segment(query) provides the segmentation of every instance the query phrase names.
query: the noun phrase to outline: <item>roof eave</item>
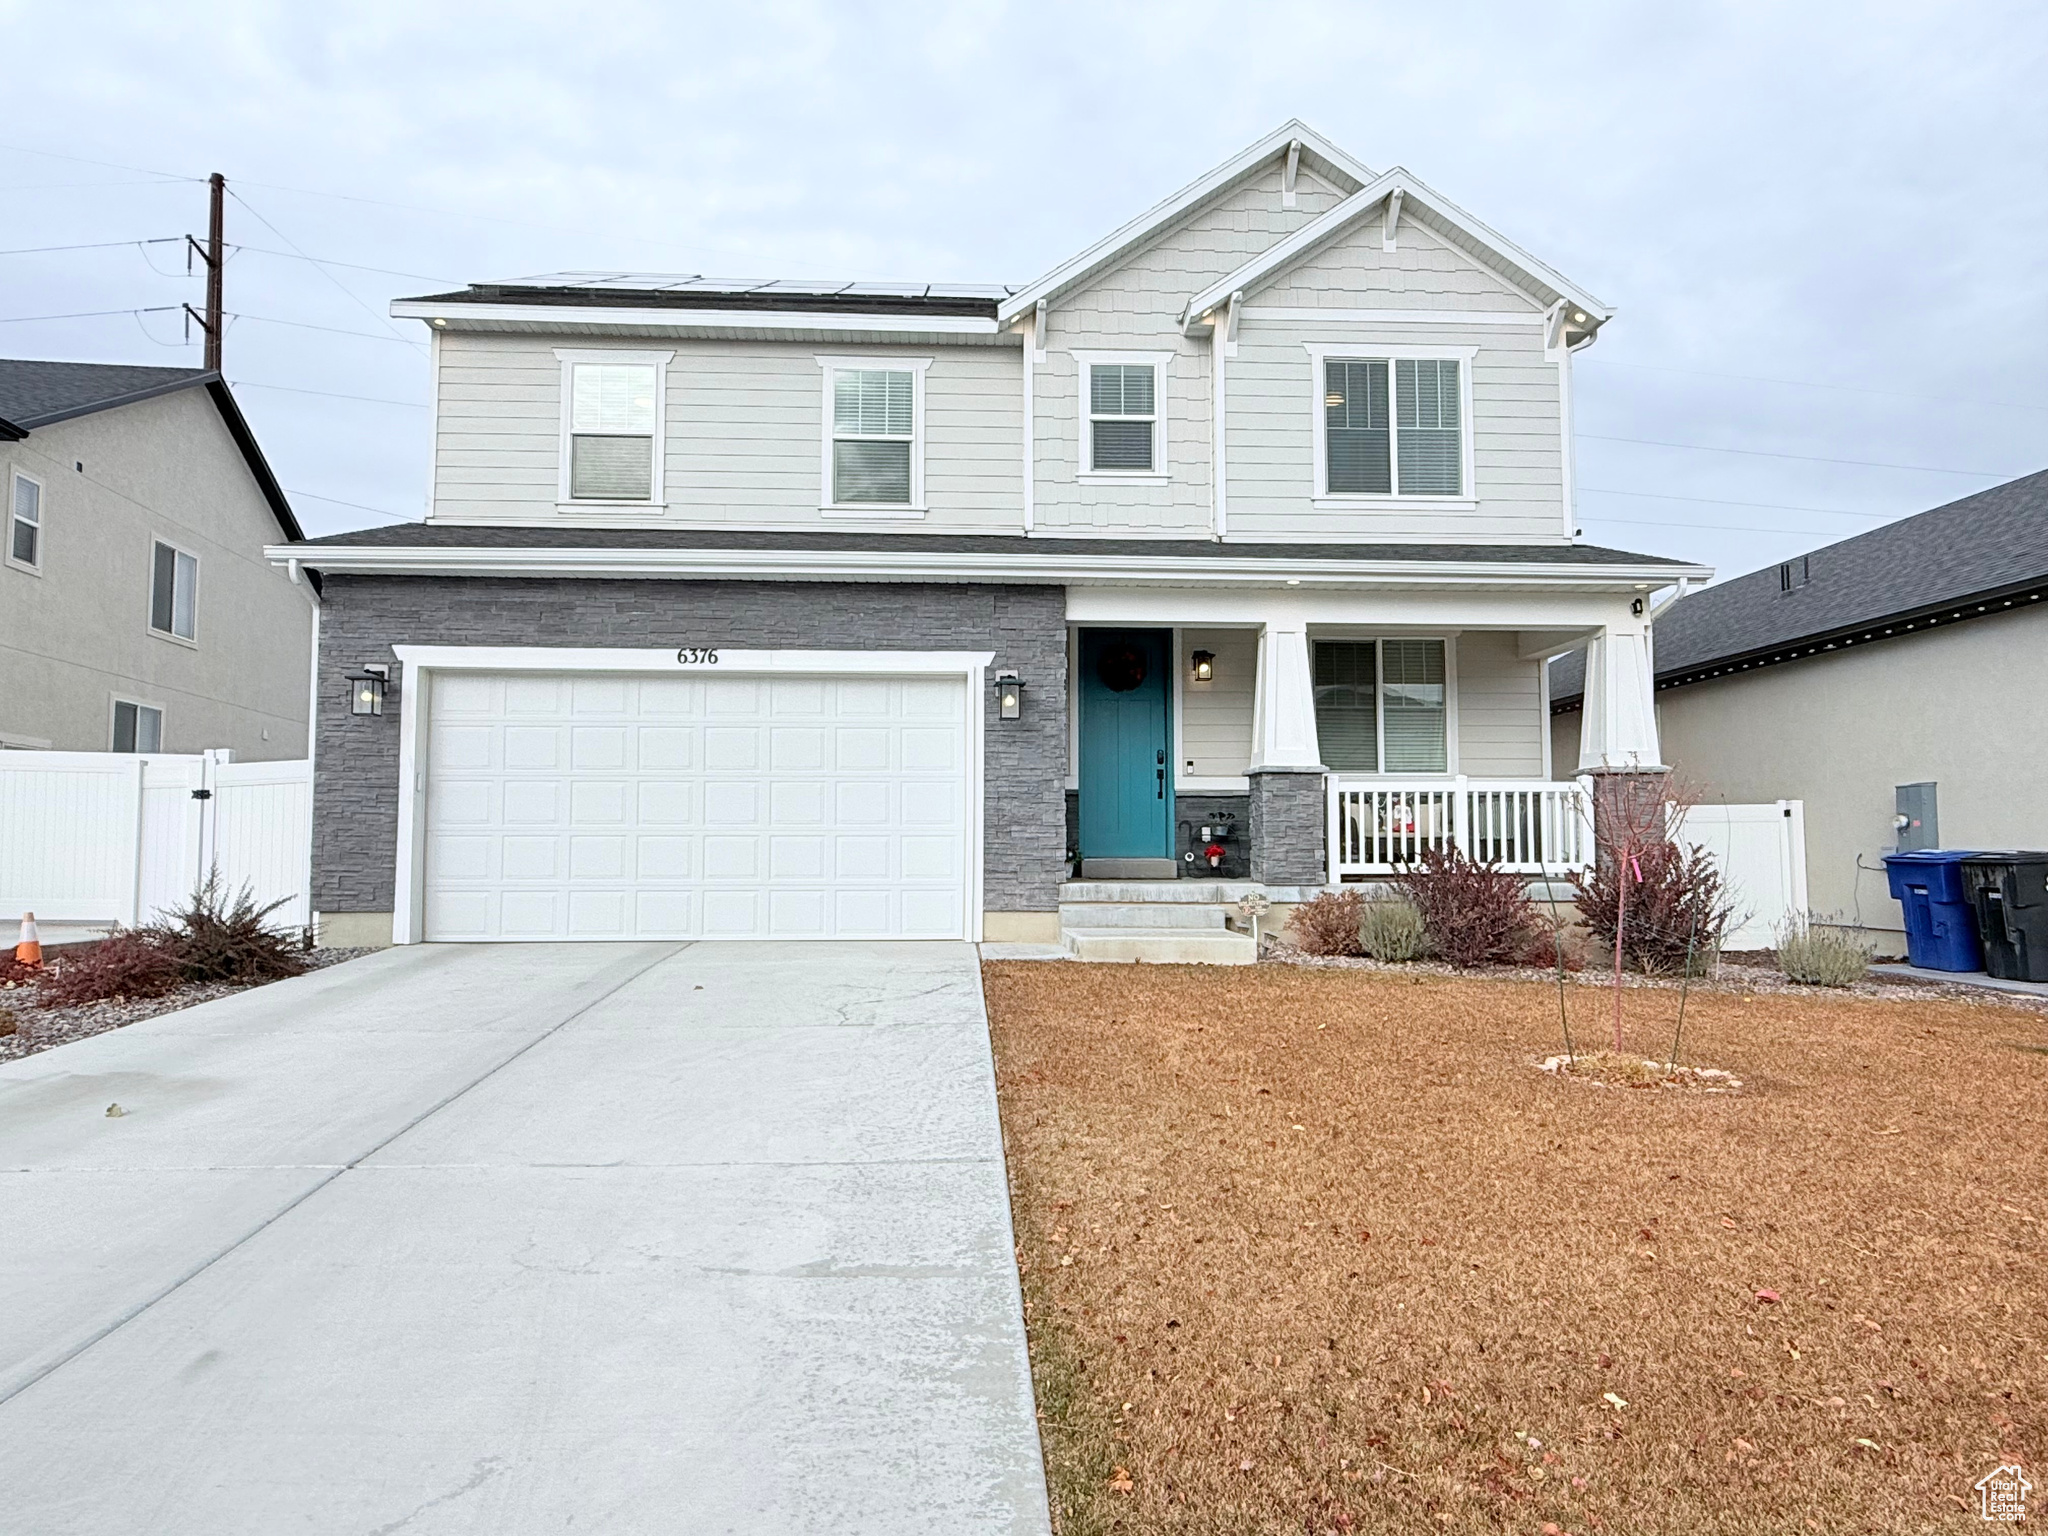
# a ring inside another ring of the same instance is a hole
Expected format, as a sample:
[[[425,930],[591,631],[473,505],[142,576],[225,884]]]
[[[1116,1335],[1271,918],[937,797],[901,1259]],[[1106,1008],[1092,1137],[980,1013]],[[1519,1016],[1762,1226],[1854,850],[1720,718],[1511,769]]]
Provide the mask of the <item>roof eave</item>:
[[[424,320],[438,329],[449,329],[449,322],[486,327],[514,324],[542,327],[612,329],[626,327],[685,335],[704,330],[758,330],[771,333],[792,331],[900,335],[905,337],[996,336],[999,322],[986,317],[837,311],[785,311],[688,309],[431,302],[398,299],[389,306],[392,317]]]
[[[196,371],[189,376],[121,394],[54,411],[23,417],[16,423],[10,423],[21,435],[66,421],[138,403],[206,384],[220,376],[216,373]]]
[[[738,578],[771,580],[998,581],[1070,585],[1237,585],[1269,583],[1317,587],[1393,587],[1440,586],[1635,591],[1645,584],[1711,578],[1709,568],[1658,564],[1570,565],[1533,560],[1524,562],[1369,560],[1309,560],[1221,555],[1196,558],[1082,554],[1000,554],[909,551],[790,551],[592,548],[583,549],[300,545],[271,546],[264,553],[274,563],[331,572],[390,575]]]

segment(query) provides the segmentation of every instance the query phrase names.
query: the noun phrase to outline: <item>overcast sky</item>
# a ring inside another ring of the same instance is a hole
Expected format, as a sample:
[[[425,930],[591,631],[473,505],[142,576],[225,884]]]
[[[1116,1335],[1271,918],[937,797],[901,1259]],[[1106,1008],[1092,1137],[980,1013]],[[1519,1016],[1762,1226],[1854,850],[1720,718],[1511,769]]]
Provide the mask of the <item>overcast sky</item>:
[[[1442,5],[790,4],[759,6],[396,3],[324,8],[213,2],[206,6],[0,3],[9,44],[0,166],[5,250],[203,235],[206,172],[231,182],[227,371],[311,532],[417,517],[424,503],[426,352],[418,324],[384,317],[390,298],[469,280],[604,267],[751,276],[1025,282],[1292,115],[1302,117],[1377,170],[1398,163],[1620,309],[1578,365],[1580,521],[1587,540],[1749,570],[2048,465],[2048,11],[2035,4]],[[197,364],[176,312],[133,313],[202,298],[177,243],[0,256],[0,356]]]

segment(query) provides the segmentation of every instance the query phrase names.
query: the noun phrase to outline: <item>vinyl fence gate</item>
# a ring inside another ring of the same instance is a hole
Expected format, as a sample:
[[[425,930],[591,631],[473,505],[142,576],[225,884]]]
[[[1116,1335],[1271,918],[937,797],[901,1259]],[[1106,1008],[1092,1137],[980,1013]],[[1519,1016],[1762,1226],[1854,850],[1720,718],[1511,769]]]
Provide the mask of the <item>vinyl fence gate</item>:
[[[225,749],[193,755],[24,751],[0,753],[0,921],[15,922],[25,910],[52,924],[135,926],[179,905],[215,869],[230,900],[247,884],[259,905],[284,899],[269,921],[279,928],[299,929],[310,920],[310,764],[304,760],[236,763]]]

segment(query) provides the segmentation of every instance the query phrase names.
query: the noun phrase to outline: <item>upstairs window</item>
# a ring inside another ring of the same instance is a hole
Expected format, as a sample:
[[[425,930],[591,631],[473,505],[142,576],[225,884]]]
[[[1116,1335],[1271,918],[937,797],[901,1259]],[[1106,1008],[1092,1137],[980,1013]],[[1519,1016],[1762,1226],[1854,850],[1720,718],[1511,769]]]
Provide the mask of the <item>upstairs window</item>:
[[[913,500],[912,473],[916,418],[916,375],[910,370],[867,367],[837,369],[833,372],[832,503],[840,506],[877,504],[909,507]]]
[[[1156,469],[1156,374],[1152,364],[1095,364],[1089,367],[1089,468],[1100,473],[1149,473]]]
[[[571,365],[570,492],[571,500],[648,501],[653,498],[657,369],[645,364],[579,363]]]
[[[197,557],[162,541],[153,543],[149,628],[158,633],[188,641],[196,641],[196,589],[198,565]]]
[[[18,472],[13,476],[9,510],[9,524],[6,549],[8,561],[31,571],[40,570],[40,514],[41,484],[30,476]]]
[[[1342,773],[1437,774],[1448,772],[1448,686],[1445,642],[1440,639],[1389,638],[1381,640],[1317,642],[1314,649],[1314,687],[1319,749],[1324,765]]]
[[[1312,348],[1321,365],[1316,495],[1325,496],[1465,497],[1469,495],[1465,422],[1466,361],[1452,357],[1362,357],[1323,355],[1324,349]]]

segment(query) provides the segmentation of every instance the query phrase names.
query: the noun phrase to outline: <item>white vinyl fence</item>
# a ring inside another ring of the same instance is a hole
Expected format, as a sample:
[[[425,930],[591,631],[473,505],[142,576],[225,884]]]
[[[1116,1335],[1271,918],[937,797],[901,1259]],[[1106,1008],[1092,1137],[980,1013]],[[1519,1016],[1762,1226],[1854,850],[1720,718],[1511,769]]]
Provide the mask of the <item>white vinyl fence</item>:
[[[1729,950],[1773,948],[1779,928],[1788,918],[1806,914],[1808,901],[1802,801],[1781,801],[1770,804],[1739,805],[1703,804],[1689,808],[1677,822],[1673,836],[1682,845],[1699,845],[1712,857],[1736,906],[1735,918],[1722,943]]]
[[[223,749],[196,755],[88,753],[29,751],[0,753],[0,921],[11,923],[30,910],[44,923],[75,925],[136,925],[182,903],[213,868],[231,900],[247,884],[260,904],[285,898],[270,922],[295,929],[309,921],[311,774],[307,761],[238,763]]]

